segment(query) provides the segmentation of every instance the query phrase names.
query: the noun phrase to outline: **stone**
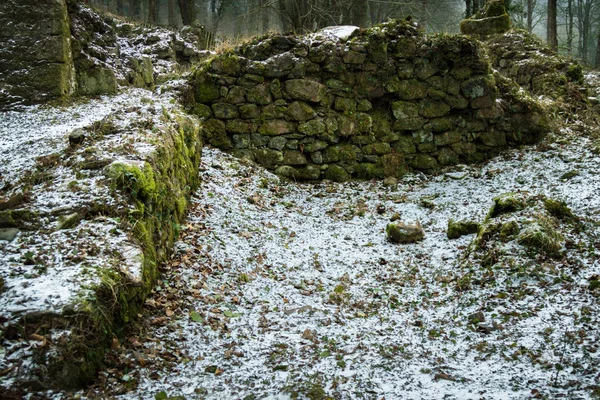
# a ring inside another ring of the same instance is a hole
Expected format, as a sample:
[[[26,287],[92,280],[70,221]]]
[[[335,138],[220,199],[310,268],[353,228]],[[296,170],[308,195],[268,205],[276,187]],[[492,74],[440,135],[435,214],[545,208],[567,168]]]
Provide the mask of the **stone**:
[[[301,101],[295,101],[288,106],[287,113],[288,117],[292,120],[297,121],[304,121],[309,120],[316,117],[316,113],[312,107],[306,103]]]
[[[226,97],[226,100],[228,103],[237,104],[245,103],[245,89],[239,86],[233,86],[229,91]]]
[[[383,185],[389,187],[394,187],[398,185],[398,179],[392,176],[387,176],[383,181]]]
[[[0,23],[2,27],[0,53],[0,104],[16,101],[28,103],[42,102],[56,98],[65,98],[73,94],[75,86],[75,76],[69,16],[66,1],[45,1],[41,3],[35,0],[2,0],[0,4]]]
[[[73,147],[77,146],[81,144],[85,141],[86,137],[86,132],[82,129],[76,129],[70,133],[68,137],[69,143],[70,146]]]
[[[366,112],[370,111],[373,107],[372,103],[368,100],[366,99],[362,99],[358,101],[357,107],[357,111],[362,112]]]
[[[4,228],[0,229],[0,241],[6,241],[10,242],[14,240],[20,231],[16,228]]]
[[[68,229],[72,229],[78,225],[81,219],[81,216],[76,212],[65,216],[63,216],[59,219],[59,223],[57,227],[58,230]]]
[[[255,149],[254,148],[253,153],[254,158],[258,164],[266,168],[272,168],[282,163],[284,158],[282,152],[277,150],[265,148]]]
[[[270,104],[264,107],[263,107],[261,115],[263,119],[279,119],[284,118],[285,114],[287,111],[287,105],[281,105],[274,103],[275,104]]]
[[[212,110],[210,106],[204,104],[198,103],[194,106],[193,110],[193,114],[197,116],[202,119],[207,119],[212,117]]]
[[[271,93],[270,86],[266,84],[261,84],[247,89],[246,96],[248,102],[261,105],[267,105],[273,102],[272,94]]]
[[[507,145],[506,135],[505,132],[497,131],[493,130],[489,130],[481,133],[479,138],[484,145],[492,147],[503,147]]]
[[[404,120],[408,119],[417,118],[419,117],[419,105],[411,102],[401,101],[396,101],[392,103],[392,112],[395,118],[400,120]]]
[[[285,148],[287,143],[287,139],[281,136],[277,136],[272,138],[269,140],[269,148],[270,148],[281,151]]]
[[[296,126],[294,123],[283,120],[270,120],[264,122],[259,128],[259,133],[270,136],[281,135],[289,133],[292,133],[296,131]]]
[[[92,96],[106,94],[116,94],[118,87],[116,77],[114,71],[111,69],[98,66],[96,66],[83,70],[79,70],[77,73],[77,93],[80,95]]]
[[[377,77],[373,74],[369,72],[360,72],[356,74],[356,84],[354,88],[355,91],[359,96],[364,97],[371,99],[379,98],[384,96],[386,92],[383,82]]]
[[[246,119],[255,119],[260,117],[260,110],[258,106],[254,104],[244,104],[239,106],[239,111],[241,118]]]
[[[459,160],[459,156],[452,149],[448,148],[444,148],[439,151],[438,156],[438,158],[437,156],[438,161],[441,166],[445,166],[458,164]]]
[[[318,103],[322,101],[326,95],[326,86],[320,83],[306,79],[294,79],[285,81],[285,89],[288,95],[293,99]]]
[[[306,157],[302,152],[293,150],[289,150],[284,152],[283,164],[296,166],[297,165],[306,165],[307,161]]]
[[[330,165],[325,171],[323,175],[324,178],[335,182],[344,182],[349,181],[351,177],[343,167],[336,165]]]
[[[303,123],[298,126],[298,131],[308,136],[313,136],[325,133],[326,129],[325,121],[322,119],[316,119]]]
[[[464,220],[456,221],[453,219],[449,219],[447,227],[447,237],[450,239],[455,239],[459,238],[464,235],[473,234],[478,233],[480,226],[480,224],[474,221]]]
[[[233,120],[226,121],[226,128],[227,132],[235,133],[240,134],[249,134],[254,132],[255,128],[255,124],[242,120],[237,119]]]
[[[357,105],[355,100],[349,98],[343,97],[336,97],[336,99],[334,105],[334,109],[338,111],[345,112],[351,112],[356,111],[356,109]]]
[[[366,58],[366,54],[350,50],[351,51],[346,51],[343,56],[343,62],[347,64],[362,64],[365,62]]]
[[[434,142],[436,146],[445,146],[459,142],[462,140],[462,134],[458,131],[448,131],[450,132],[445,132],[441,134],[434,135]]]
[[[414,79],[406,80],[400,82],[399,88],[397,92],[398,97],[402,100],[416,100],[424,98],[427,96],[427,88],[425,84]]]
[[[419,113],[422,117],[429,118],[437,118],[442,117],[446,115],[451,111],[451,107],[443,101],[437,100],[433,100],[425,99],[420,102],[420,106]]]
[[[419,221],[413,224],[408,224],[398,221],[389,223],[386,227],[386,235],[389,241],[394,243],[405,244],[412,243],[416,243],[424,239],[424,231]]]
[[[439,167],[437,160],[431,156],[426,154],[416,154],[413,159],[409,161],[409,165],[413,168],[419,170],[429,172],[437,170]]]
[[[234,119],[239,117],[239,114],[237,106],[232,104],[226,103],[214,103],[212,106],[212,110],[216,118],[221,119]]]
[[[492,92],[493,83],[489,77],[483,76],[478,76],[465,81],[461,85],[461,90],[464,95],[469,99],[474,99],[480,97],[486,96]]]

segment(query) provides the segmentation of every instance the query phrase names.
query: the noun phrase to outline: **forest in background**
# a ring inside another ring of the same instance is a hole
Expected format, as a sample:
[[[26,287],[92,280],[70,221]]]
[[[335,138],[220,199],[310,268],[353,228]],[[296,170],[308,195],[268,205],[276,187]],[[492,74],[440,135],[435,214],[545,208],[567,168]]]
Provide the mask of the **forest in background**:
[[[217,41],[236,42],[259,34],[294,31],[300,33],[311,32],[327,26],[338,25],[353,25],[368,27],[385,21],[391,18],[403,18],[410,15],[431,32],[457,32],[459,20],[477,13],[486,0],[178,0],[87,0],[92,6],[136,21],[154,25],[177,27],[185,25],[202,25],[216,37]],[[600,0],[504,0],[516,26],[535,33],[565,54],[578,58],[586,65],[600,67]]]

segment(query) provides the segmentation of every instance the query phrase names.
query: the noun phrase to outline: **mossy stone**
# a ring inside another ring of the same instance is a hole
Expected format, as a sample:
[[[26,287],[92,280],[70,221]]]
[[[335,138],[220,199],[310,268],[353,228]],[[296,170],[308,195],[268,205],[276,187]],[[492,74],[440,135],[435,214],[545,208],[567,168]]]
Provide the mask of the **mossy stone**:
[[[336,165],[330,165],[325,171],[323,175],[324,178],[336,182],[345,182],[350,180],[350,176],[345,169],[340,166]]]
[[[322,119],[314,119],[301,124],[298,127],[298,131],[308,136],[313,136],[325,133],[326,129],[325,121]]]
[[[391,242],[404,244],[409,243],[415,243],[423,240],[425,235],[422,226],[418,223],[411,225],[397,221],[390,223],[386,226],[386,234],[389,241]]]
[[[296,132],[296,124],[283,120],[270,120],[264,122],[259,128],[259,133],[270,136],[281,135]]]
[[[459,157],[454,151],[449,148],[442,148],[438,153],[437,157],[438,161],[441,166],[456,165],[459,161]]]
[[[401,101],[396,101],[392,103],[392,112],[395,118],[401,120],[415,118],[419,117],[419,105],[411,102]]]
[[[244,104],[239,106],[239,111],[241,118],[246,119],[255,119],[260,117],[260,110],[258,106],[254,104]]]
[[[356,107],[357,107],[356,101],[350,98],[342,97],[337,96],[334,105],[334,109],[341,112],[352,112],[356,111]]]
[[[456,239],[464,235],[473,234],[478,232],[480,228],[480,224],[478,222],[466,220],[455,221],[453,218],[448,221],[447,232],[447,237],[450,239]]]
[[[306,165],[307,163],[306,155],[303,153],[299,151],[293,150],[288,150],[284,152],[283,163],[283,164],[297,166],[302,165]]]
[[[282,152],[277,150],[265,148],[259,149],[253,149],[253,155],[256,162],[266,168],[273,168],[278,165],[282,164],[284,159]]]
[[[227,103],[213,103],[212,106],[212,110],[216,118],[221,119],[234,119],[239,117],[238,109],[236,105]]]
[[[436,171],[439,167],[438,161],[433,157],[429,155],[425,154],[416,154],[413,159],[409,161],[409,165],[413,168],[419,170],[427,172],[431,172]]]
[[[202,103],[209,104],[220,97],[220,90],[219,86],[214,83],[210,81],[200,82],[196,83],[196,90],[195,95],[197,103]]]
[[[513,193],[505,193],[499,196],[498,196],[493,199],[493,204],[490,209],[486,218],[487,219],[496,217],[500,215],[510,213],[524,209],[527,206],[524,200]]]
[[[212,116],[212,111],[210,106],[203,104],[199,103],[194,106],[193,110],[193,114],[194,114],[200,118],[205,119],[211,118]]]
[[[412,137],[405,136],[401,136],[398,140],[392,143],[392,147],[400,154],[412,154],[416,152],[416,147],[413,141]]]
[[[273,98],[271,92],[269,84],[260,84],[262,85],[257,85],[253,87],[246,90],[246,97],[248,102],[261,105],[267,105],[273,102]]]
[[[326,86],[313,80],[303,79],[292,79],[285,82],[285,89],[288,95],[293,99],[317,103],[322,101],[325,97],[327,93]]]
[[[287,109],[287,114],[290,119],[296,121],[304,121],[309,120],[316,117],[316,113],[312,107],[306,103],[301,101],[297,101],[290,103]]]
[[[427,88],[425,84],[415,79],[411,79],[409,80],[405,80],[400,82],[399,87],[397,93],[398,97],[402,100],[416,100],[424,98],[427,96]]]
[[[420,104],[419,113],[422,117],[429,118],[437,118],[442,117],[446,115],[450,112],[451,108],[448,104],[443,101],[439,100],[423,99]]]

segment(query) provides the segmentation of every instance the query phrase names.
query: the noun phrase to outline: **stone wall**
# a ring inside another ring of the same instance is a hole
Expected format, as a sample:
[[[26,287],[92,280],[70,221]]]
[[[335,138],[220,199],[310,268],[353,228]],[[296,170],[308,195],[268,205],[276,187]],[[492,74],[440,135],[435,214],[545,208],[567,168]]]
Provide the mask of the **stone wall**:
[[[0,8],[0,105],[23,100],[38,102],[71,94],[74,89],[74,75],[71,51],[71,39],[67,7],[64,0],[1,0]]]
[[[560,56],[534,35],[523,30],[512,30],[503,35],[489,37],[485,43],[489,50],[493,67],[505,76],[517,82],[520,86],[536,95],[544,95],[554,99],[565,98],[570,87],[576,90],[584,86],[582,67],[572,59]],[[570,95],[569,101],[574,101]]]
[[[547,132],[548,124],[543,108],[511,81],[492,71],[483,44],[466,36],[426,36],[417,25],[409,21],[394,21],[366,30],[357,30],[348,38],[341,38],[325,31],[305,37],[277,35],[259,39],[202,63],[193,74],[196,103],[194,113],[203,119],[204,139],[213,146],[232,151],[238,156],[250,158],[281,175],[297,179],[311,180],[324,178],[339,181],[355,178],[367,179],[401,175],[412,169],[432,173],[447,165],[484,160],[507,146],[534,142]]]

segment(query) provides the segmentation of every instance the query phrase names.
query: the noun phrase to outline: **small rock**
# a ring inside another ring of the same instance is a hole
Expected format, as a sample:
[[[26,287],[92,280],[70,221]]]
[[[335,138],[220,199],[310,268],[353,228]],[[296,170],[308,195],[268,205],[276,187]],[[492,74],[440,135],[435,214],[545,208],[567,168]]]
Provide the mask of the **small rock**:
[[[447,236],[450,239],[456,239],[464,235],[472,234],[479,232],[480,224],[474,221],[466,221],[468,220],[456,221],[451,219],[448,221]]]
[[[19,232],[19,229],[15,228],[6,228],[4,229],[0,229],[0,240],[10,242],[15,239],[15,238]]]
[[[398,213],[394,213],[390,219],[391,222],[393,222],[397,221],[401,219],[401,215]]]
[[[383,185],[386,186],[390,187],[395,186],[398,184],[398,180],[394,177],[386,177],[383,181]]]
[[[483,314],[484,313],[480,311],[469,315],[468,318],[469,323],[474,324],[478,324],[485,321],[485,315]]]
[[[381,204],[377,206],[376,210],[379,215],[380,215],[384,213],[385,213],[386,209],[385,205]]]
[[[386,228],[386,233],[389,241],[396,243],[415,243],[420,241],[424,239],[424,231],[419,221],[417,221],[414,225],[402,223],[403,222],[393,222],[388,224]]]
[[[68,138],[70,147],[74,147],[83,143],[86,137],[85,131],[82,129],[76,129],[70,133]]]

